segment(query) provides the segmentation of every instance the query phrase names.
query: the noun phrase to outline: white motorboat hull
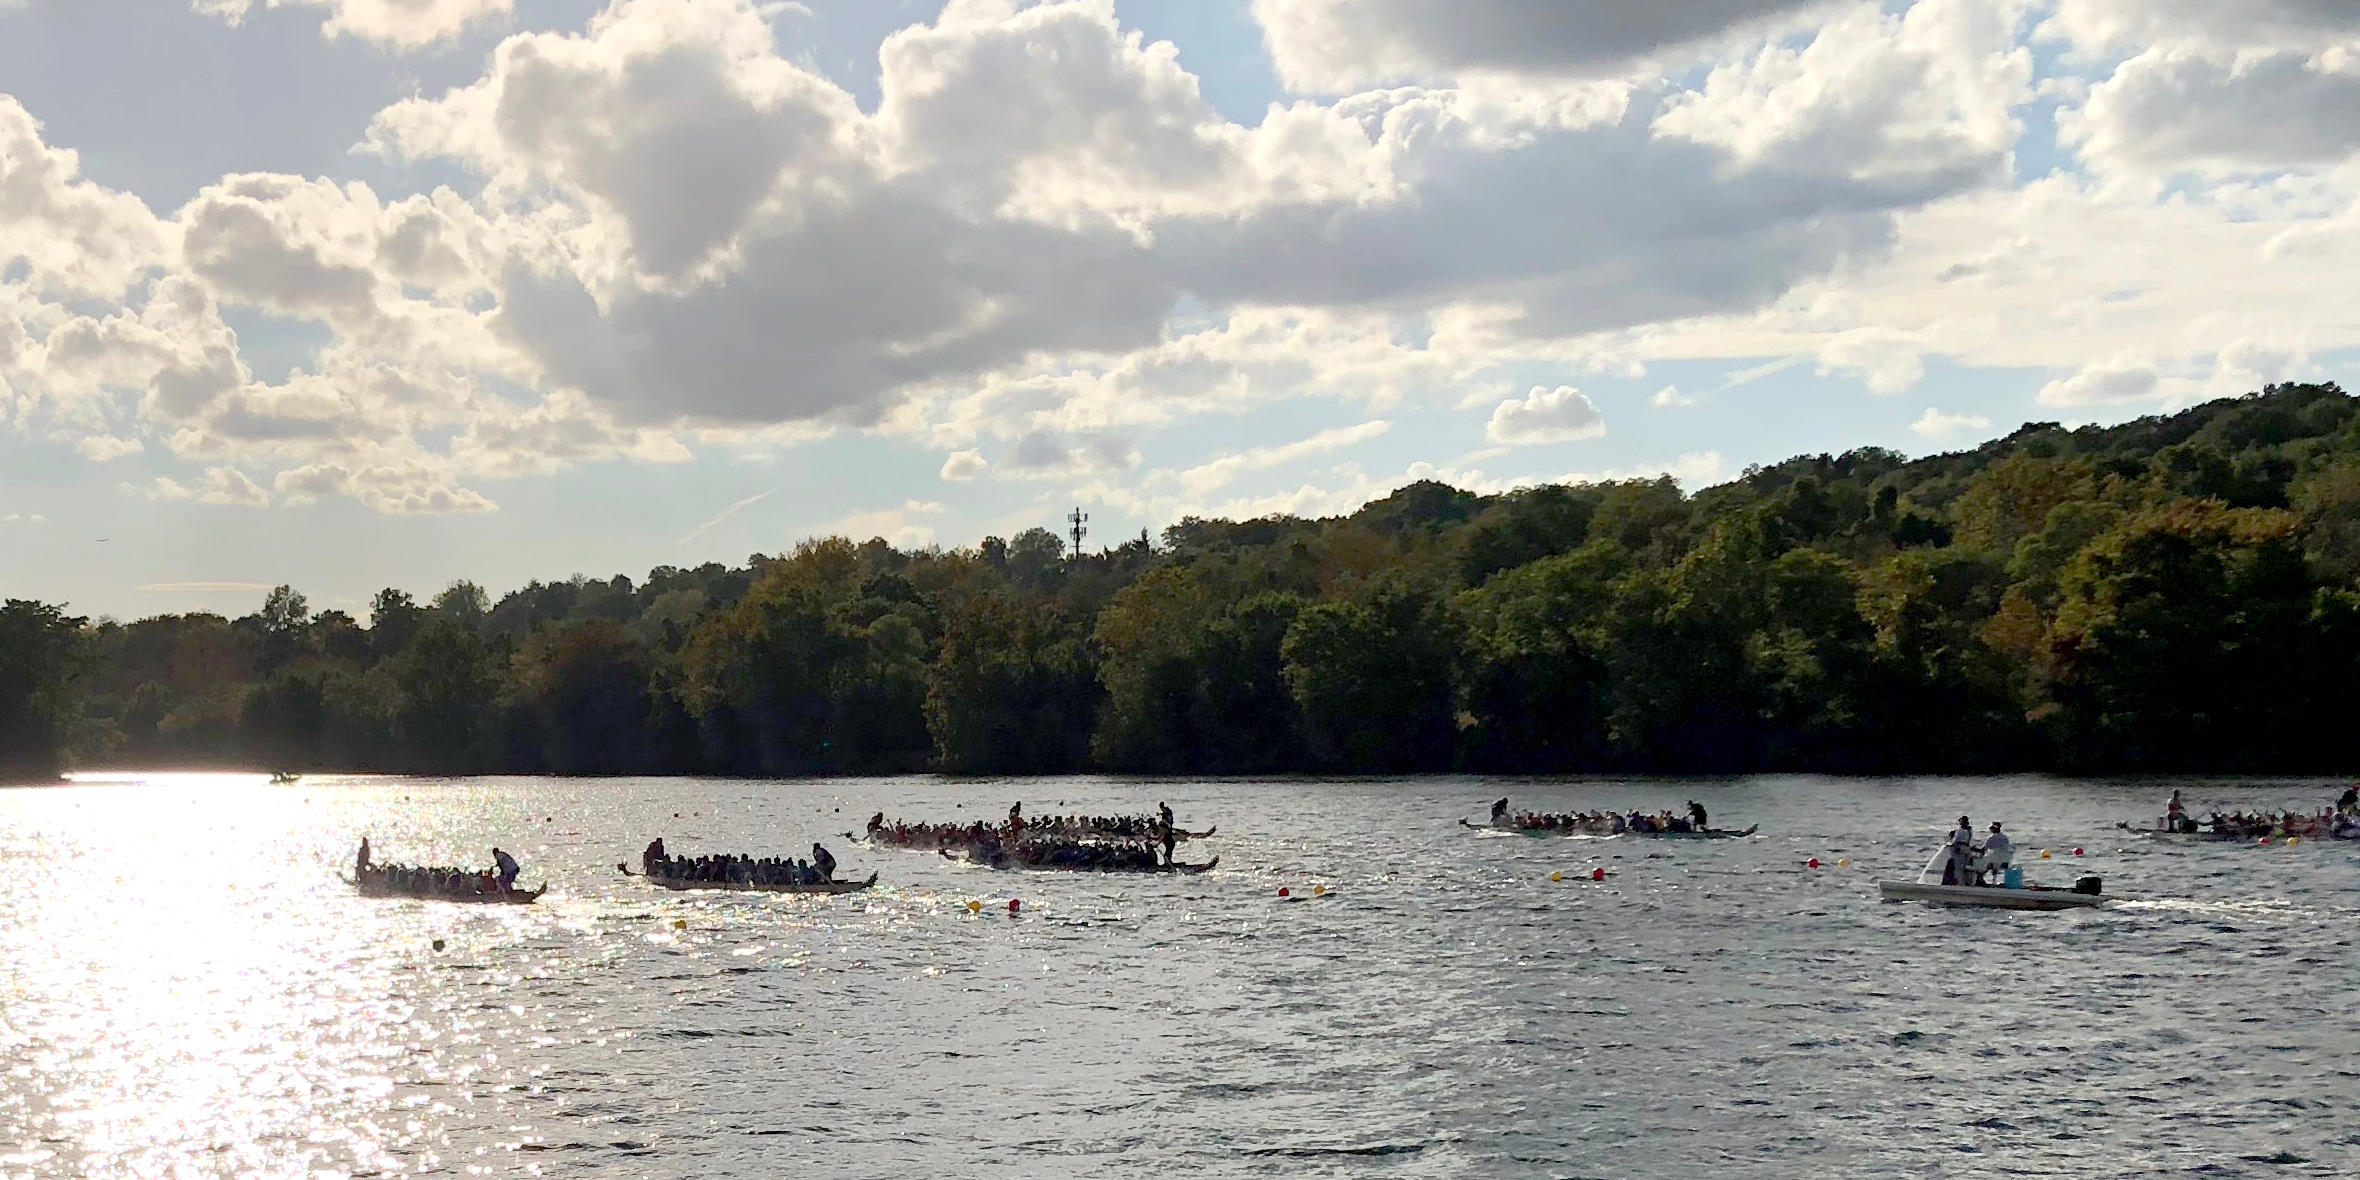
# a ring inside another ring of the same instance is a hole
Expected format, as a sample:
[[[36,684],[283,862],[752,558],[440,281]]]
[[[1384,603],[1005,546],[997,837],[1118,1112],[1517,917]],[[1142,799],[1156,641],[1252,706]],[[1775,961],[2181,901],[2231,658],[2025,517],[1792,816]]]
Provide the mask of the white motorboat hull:
[[[2096,907],[2117,899],[2098,894],[2087,894],[2065,889],[2035,887],[2013,888],[1986,886],[1963,886],[1880,880],[1877,885],[1883,899],[1889,901],[1915,901],[1940,904],[2023,910],[2058,910]]]

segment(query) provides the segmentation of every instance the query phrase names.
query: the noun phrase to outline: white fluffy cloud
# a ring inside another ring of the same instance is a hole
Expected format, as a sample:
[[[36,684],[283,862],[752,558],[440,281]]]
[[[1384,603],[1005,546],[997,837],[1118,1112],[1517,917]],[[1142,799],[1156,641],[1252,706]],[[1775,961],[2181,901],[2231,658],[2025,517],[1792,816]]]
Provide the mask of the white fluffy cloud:
[[[2150,366],[2132,363],[2114,363],[2086,368],[2070,376],[2049,382],[2039,391],[2038,400],[2042,405],[2063,408],[2085,408],[2122,403],[2153,402],[2161,396],[2163,382],[2157,370]]]
[[[1929,440],[1944,441],[1986,429],[1990,426],[1990,419],[1984,416],[1964,413],[1946,413],[1930,406],[1911,426],[1913,432]]]
[[[2326,0],[1913,0],[1508,3],[1504,0],[1258,0],[1255,10],[1290,85],[1342,98],[1293,101],[1245,126],[1209,105],[1175,49],[1122,29],[1111,0],[959,0],[883,41],[872,108],[780,48],[775,8],[746,0],[618,0],[578,30],[507,36],[474,81],[380,111],[363,143],[400,175],[451,181],[414,194],[334,178],[232,173],[166,214],[88,180],[16,102],[0,95],[0,418],[103,460],[166,464],[180,493],[296,505],[342,495],[389,513],[488,512],[487,485],[603,459],[676,463],[700,447],[873,428],[942,452],[941,479],[1122,480],[1141,504],[1191,506],[1259,471],[1293,481],[1320,453],[1364,442],[1405,403],[1489,407],[1491,440],[1518,445],[1598,437],[1604,422],[1571,381],[1639,378],[1654,361],[1731,358],[1729,387],[1799,362],[1891,394],[1917,386],[1930,359],[2061,372],[2040,400],[2112,413],[2287,374],[2360,341],[2360,308],[2344,277],[2360,254],[2360,169],[2352,169],[2355,6]],[[1143,471],[1157,432],[1189,417],[1304,396],[1338,403],[1361,425]],[[501,22],[505,0],[199,0],[233,19],[261,4],[311,4],[335,34],[413,48]],[[2012,166],[2036,92],[2063,96],[2060,135],[2097,173],[2016,184]],[[326,339],[292,364],[250,359],[239,331],[259,321]],[[2043,11],[2070,64],[2037,91],[2030,24]],[[2169,196],[2115,180],[2176,171],[2203,179]],[[1383,480],[1306,482],[1301,506]],[[1429,467],[1502,487],[1468,460]]]
[[[193,9],[239,23],[256,7],[309,7],[329,10],[323,30],[328,36],[353,36],[401,49],[417,49],[453,37],[471,27],[509,15],[513,0],[191,0]]]
[[[1741,28],[1760,30],[1809,10],[1830,8],[1829,0],[1680,0],[1668,4],[1616,0],[1255,0],[1253,8],[1282,79],[1295,90],[1338,93],[1369,85],[1490,73],[1574,77],[1616,74],[1673,51],[1695,48]]]
[[[1602,415],[1584,394],[1569,385],[1551,388],[1535,386],[1525,398],[1502,401],[1494,410],[1485,433],[1491,442],[1507,445],[1524,445],[1571,442],[1601,437],[1606,429]]]
[[[256,507],[268,506],[270,500],[269,493],[242,472],[234,468],[217,466],[206,469],[201,482],[195,487],[186,486],[169,477],[158,477],[145,492],[150,500],[197,500],[204,503]]]

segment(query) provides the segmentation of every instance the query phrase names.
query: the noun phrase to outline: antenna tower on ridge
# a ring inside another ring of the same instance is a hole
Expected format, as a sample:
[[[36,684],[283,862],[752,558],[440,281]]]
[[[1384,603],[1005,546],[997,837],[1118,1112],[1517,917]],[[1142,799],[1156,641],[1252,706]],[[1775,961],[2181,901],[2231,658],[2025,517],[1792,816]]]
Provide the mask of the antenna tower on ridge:
[[[1083,540],[1087,533],[1085,525],[1090,517],[1077,506],[1067,518],[1071,528],[1070,534],[1073,548],[1073,556],[1077,558],[1082,555]]]

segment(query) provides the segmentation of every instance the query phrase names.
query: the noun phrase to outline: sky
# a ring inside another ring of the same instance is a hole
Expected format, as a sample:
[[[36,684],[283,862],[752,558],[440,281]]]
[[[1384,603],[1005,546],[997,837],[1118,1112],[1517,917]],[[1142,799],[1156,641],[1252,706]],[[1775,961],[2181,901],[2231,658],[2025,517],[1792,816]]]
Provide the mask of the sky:
[[[427,595],[462,577],[490,589],[777,553],[818,534],[959,547],[1088,512],[1094,547],[1197,516],[1334,515],[1422,477],[1488,493],[1541,482],[1672,475],[1691,491],[1783,457],[1877,445],[1917,455],[1968,446],[2029,421],[2113,422],[2289,380],[2353,380],[2360,325],[2360,5],[2342,0],[1093,0],[0,0],[0,593],[120,618],[193,610],[246,614],[278,582],[358,616],[380,586]]]

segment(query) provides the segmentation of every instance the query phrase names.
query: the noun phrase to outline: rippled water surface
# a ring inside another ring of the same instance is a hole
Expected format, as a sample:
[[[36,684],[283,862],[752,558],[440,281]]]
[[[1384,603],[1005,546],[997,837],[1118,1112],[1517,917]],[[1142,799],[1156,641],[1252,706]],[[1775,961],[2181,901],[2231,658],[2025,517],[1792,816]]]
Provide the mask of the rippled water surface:
[[[313,779],[289,788],[193,777],[0,793],[0,1177],[353,1175],[906,1176],[2315,1176],[2360,1172],[2359,845],[2145,847],[2112,824],[2152,813],[2171,784],[1993,780],[1512,783],[1460,780],[1247,783]],[[883,873],[875,893],[836,898],[662,893],[614,872],[655,834],[678,852],[796,853],[868,816],[997,817],[1018,797],[1033,811],[1146,812],[1160,799],[1219,836],[1182,849],[1221,868],[1189,879],[996,873],[830,839],[846,873]],[[1959,811],[2008,821],[2036,882],[2096,873],[2134,901],[2099,913],[2025,914],[1880,904],[1873,878],[1912,875]],[[484,863],[497,842],[553,887],[536,907],[472,907],[358,899],[338,877],[364,831],[384,861]],[[1702,842],[1507,837],[1458,827],[1500,793],[1545,809],[1709,804],[1716,824],[1762,825],[1755,840]],[[2194,805],[2319,805],[2336,789],[2316,782],[2185,782]]]

